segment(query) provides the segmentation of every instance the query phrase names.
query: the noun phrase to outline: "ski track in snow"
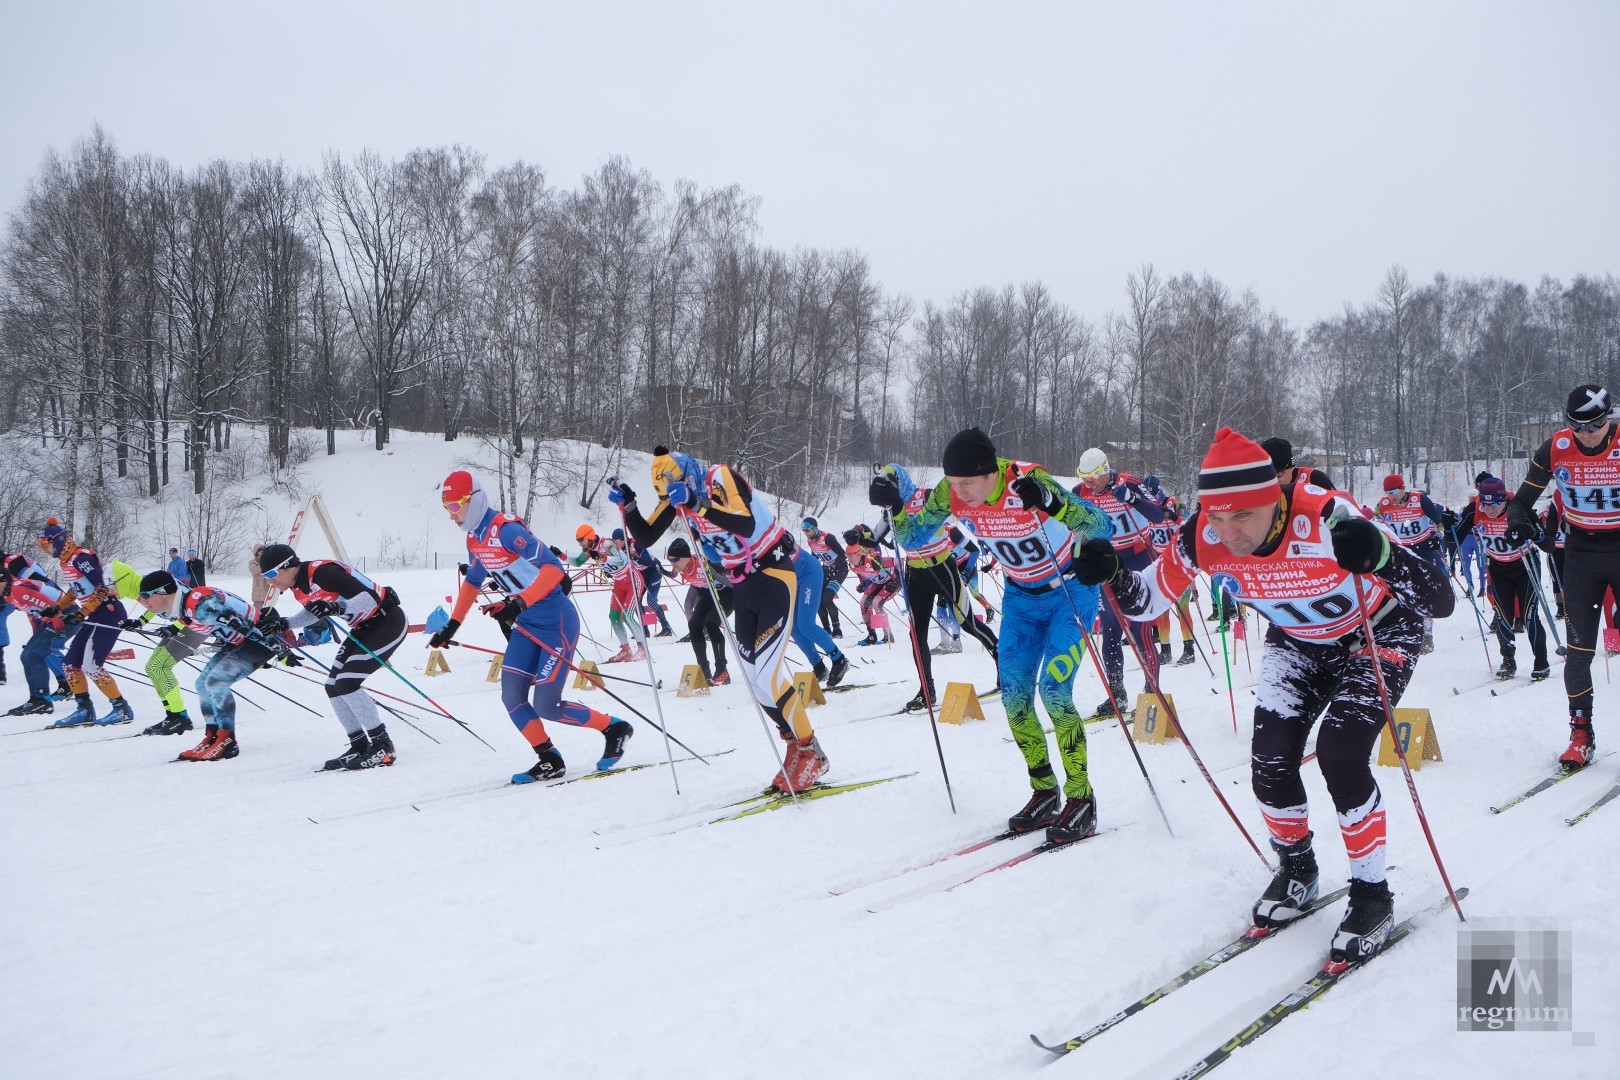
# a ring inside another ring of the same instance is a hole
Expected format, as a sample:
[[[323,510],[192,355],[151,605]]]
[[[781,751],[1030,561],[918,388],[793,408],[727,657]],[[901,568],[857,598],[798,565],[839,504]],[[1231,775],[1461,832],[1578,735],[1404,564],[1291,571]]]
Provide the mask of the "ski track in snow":
[[[694,699],[660,698],[672,731],[699,752],[737,748],[714,762],[662,767],[586,783],[423,801],[498,781],[533,761],[484,678],[488,657],[451,650],[452,675],[423,680],[423,642],[415,636],[395,655],[402,671],[496,746],[494,754],[446,720],[408,710],[439,746],[389,717],[400,763],[360,774],[311,774],[344,740],[319,688],[267,670],[256,677],[322,712],[319,719],[248,686],[268,712],[239,708],[240,759],[214,764],[172,763],[198,736],[112,740],[101,731],[32,732],[0,741],[1,1073],[21,1077],[1025,1077],[1051,1060],[1025,1036],[1060,1040],[1092,1026],[1235,934],[1268,877],[1177,745],[1139,747],[1177,835],[1168,836],[1115,725],[1087,728],[1102,823],[1119,831],[951,890],[943,887],[1034,842],[1017,840],[897,877],[897,872],[997,832],[1026,796],[1023,763],[1007,734],[999,698],[982,703],[989,721],[939,729],[958,805],[951,814],[925,715],[887,716],[915,692],[908,649],[851,649],[853,681],[878,683],[812,710],[838,781],[917,770],[912,778],[738,821],[640,837],[638,830],[757,792],[777,769],[771,745],[740,684]],[[1574,931],[1574,1030],[1597,1033],[1591,1048],[1559,1035],[1457,1033],[1455,917],[1448,912],[1227,1064],[1221,1076],[1620,1076],[1620,936],[1612,909],[1620,888],[1620,805],[1572,829],[1562,823],[1620,777],[1613,758],[1498,817],[1487,808],[1544,775],[1567,738],[1561,674],[1499,700],[1451,691],[1487,673],[1467,610],[1442,627],[1402,704],[1432,709],[1445,759],[1418,772],[1419,790],[1454,885],[1469,885],[1468,917],[1554,918]],[[1342,907],[1331,907],[1050,1066],[1052,1076],[1168,1078],[1194,1062],[1317,967]],[[1166,669],[1165,683],[1228,800],[1263,845],[1245,768],[1253,677],[1237,664],[1239,730],[1202,665]],[[398,514],[445,552],[459,542],[433,501],[448,453],[442,441],[407,437],[340,518]],[[1381,769],[1398,914],[1427,905],[1442,889],[1398,769]],[[451,570],[377,573],[418,621],[454,586]],[[1305,768],[1326,889],[1347,872],[1319,772]],[[963,656],[935,657],[936,678],[992,682],[990,659],[970,640]],[[572,776],[595,763],[600,736],[551,724]],[[666,638],[652,644],[658,675],[672,688],[691,649]],[[581,516],[547,507],[536,519],[542,537],[563,547]],[[659,733],[639,722],[624,764],[664,759]],[[1620,697],[1598,663],[1597,719],[1602,740]],[[606,642],[606,592],[581,596],[587,630]],[[475,614],[461,639],[498,649],[496,628]],[[160,715],[150,689],[131,688],[137,727]],[[823,521],[872,520],[855,496]],[[648,688],[609,685],[655,719]],[[1089,668],[1077,684],[1083,709],[1102,696]],[[0,732],[23,731],[50,718],[0,718]],[[384,672],[369,684],[405,698],[413,693]],[[570,692],[600,708],[613,704],[600,692]],[[644,680],[641,663],[606,670]],[[680,597],[664,591],[677,627]],[[22,699],[15,677],[3,705]]]

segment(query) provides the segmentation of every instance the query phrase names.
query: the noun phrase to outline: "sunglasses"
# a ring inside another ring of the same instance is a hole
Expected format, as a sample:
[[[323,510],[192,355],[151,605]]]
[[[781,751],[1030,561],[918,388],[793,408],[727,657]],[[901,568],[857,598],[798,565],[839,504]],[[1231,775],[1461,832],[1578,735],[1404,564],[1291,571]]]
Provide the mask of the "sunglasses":
[[[1588,421],[1571,421],[1571,427],[1574,432],[1589,433],[1600,429],[1609,423],[1609,417],[1606,413],[1603,417]]]
[[[266,570],[261,570],[261,577],[268,581],[275,581],[283,571],[294,565],[295,560],[290,559],[276,567]]]
[[[1493,497],[1481,497],[1479,501],[1482,506],[1494,508],[1504,506],[1507,500],[1505,498]]]
[[[160,596],[169,595],[168,590],[141,590],[138,595],[140,600],[145,600]]]

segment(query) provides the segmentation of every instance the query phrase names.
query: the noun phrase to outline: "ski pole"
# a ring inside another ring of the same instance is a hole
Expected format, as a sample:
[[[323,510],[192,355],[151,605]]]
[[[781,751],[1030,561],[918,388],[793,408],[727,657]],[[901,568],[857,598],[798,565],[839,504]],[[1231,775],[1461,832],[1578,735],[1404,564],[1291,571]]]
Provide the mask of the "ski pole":
[[[1351,574],[1357,597],[1357,605],[1368,654],[1385,715],[1387,729],[1397,754],[1414,808],[1443,882],[1460,921],[1466,922],[1458,897],[1451,884],[1427,820],[1397,725],[1382,669],[1380,654],[1362,586],[1360,574]]]
[[[1567,650],[1557,629],[1556,622],[1552,615],[1552,611],[1542,588],[1542,577],[1537,551],[1532,548],[1526,550],[1526,560],[1529,564],[1529,574],[1535,595],[1542,613],[1547,620],[1556,645],[1556,655],[1567,656]]]
[[[381,701],[375,701],[377,707],[398,719],[435,743],[443,744],[431,734],[417,725],[408,717]],[[287,673],[301,680],[319,685],[324,685],[323,681],[301,673],[294,669],[287,669]],[[376,697],[380,692],[374,691],[367,687],[362,686],[361,690]],[[330,668],[319,667],[317,662],[318,668],[330,674]],[[411,706],[407,701],[406,705]]]
[[[663,712],[657,677],[648,646],[647,626],[643,618],[643,591],[645,584],[641,567],[636,557],[636,548],[622,503],[617,503],[625,540],[625,552],[630,564],[628,570],[636,615],[635,636],[645,660],[654,700],[654,707],[660,722],[657,726],[663,736],[666,753],[666,763],[669,767],[676,794],[681,794],[678,775],[673,754],[667,719]],[[618,488],[617,477],[608,477],[606,481],[615,492]]]
[[[643,681],[609,673],[598,670],[590,673],[590,677],[622,682],[632,686],[647,688],[655,688],[655,684],[650,684]],[[504,656],[503,651],[473,645],[456,640],[452,640],[447,643],[448,647],[462,648],[471,651],[499,657]]]
[[[494,752],[498,752],[495,748],[475,732],[471,727],[447,710],[408,679],[386,659],[380,656],[352,633],[342,621],[335,616],[329,616],[328,620],[335,630],[343,633],[346,642],[352,642],[378,663],[382,667],[389,671],[430,704],[442,715],[456,723],[469,734]]]
[[[919,676],[922,698],[929,717],[932,734],[950,807],[953,814],[957,813],[953,790],[943,752],[930,682],[921,655],[922,642],[917,623],[912,616],[909,593],[903,576],[899,593],[906,622],[910,633],[914,662]],[[884,519],[894,539],[897,569],[904,564],[904,552],[897,535],[889,508],[883,508]],[[881,471],[879,466],[874,465],[874,470]]]
[[[1224,608],[1221,612],[1221,621],[1219,625],[1219,632],[1223,662],[1226,677],[1234,734],[1238,734],[1238,725],[1235,707],[1235,691],[1232,673],[1231,659],[1228,653],[1227,644],[1228,640],[1227,627]]]
[[[1162,691],[1160,682],[1156,673],[1150,670],[1141,654],[1134,635],[1126,634],[1127,638],[1149,682],[1199,771],[1223,808],[1242,834],[1263,865],[1269,870],[1273,868],[1248,830],[1226,799],[1193,745],[1170,700]],[[1101,591],[1121,625],[1128,625],[1111,585],[1103,584]]]

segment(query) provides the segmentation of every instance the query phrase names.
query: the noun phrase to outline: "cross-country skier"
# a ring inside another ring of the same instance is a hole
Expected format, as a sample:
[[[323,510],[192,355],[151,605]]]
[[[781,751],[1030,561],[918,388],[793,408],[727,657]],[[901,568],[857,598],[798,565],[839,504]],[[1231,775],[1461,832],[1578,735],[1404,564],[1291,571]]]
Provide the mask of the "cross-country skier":
[[[927,634],[937,599],[950,608],[957,622],[995,658],[998,650],[997,636],[973,609],[954,557],[955,546],[947,530],[947,521],[941,516],[925,522],[920,513],[931,492],[917,485],[899,463],[884,465],[869,483],[869,502],[888,512],[888,519],[877,534],[880,541],[892,521],[897,552],[905,559],[903,585],[911,621],[911,630],[916,646],[920,683],[917,695],[905,706],[907,710],[917,711],[936,701]],[[943,642],[941,651],[960,652],[959,638],[952,649]]]
[[[1578,769],[1590,763],[1595,752],[1591,666],[1597,644],[1600,608],[1609,589],[1620,595],[1620,449],[1616,443],[1610,393],[1598,384],[1583,384],[1570,392],[1565,406],[1569,426],[1558,430],[1531,455],[1524,480],[1508,504],[1505,538],[1509,545],[1520,546],[1535,539],[1534,504],[1554,482],[1562,501],[1565,523],[1564,587],[1568,634],[1564,679],[1570,712],[1571,742],[1559,759],[1567,769]]]
[[[644,633],[636,603],[634,577],[637,572],[627,552],[623,537],[608,539],[600,537],[589,523],[582,523],[576,530],[576,540],[582,549],[570,561],[572,565],[582,565],[587,561],[597,561],[610,578],[612,585],[609,616],[610,626],[621,647],[618,651],[605,659],[603,663],[619,663],[645,659]],[[630,639],[633,635],[636,642],[634,652],[630,646]]]
[[[265,546],[260,556],[260,571],[271,591],[270,605],[281,592],[289,592],[303,609],[283,621],[288,631],[305,631],[337,616],[347,621],[347,632],[331,665],[325,684],[326,695],[349,739],[350,746],[323,765],[323,770],[357,770],[394,764],[396,749],[372,698],[362,691],[364,680],[378,669],[405,642],[410,622],[393,588],[382,587],[354,568],[334,560],[301,560],[288,544],[274,543]]]
[[[1160,645],[1159,659],[1162,666],[1172,663],[1173,655],[1170,640],[1172,624],[1179,626],[1183,650],[1180,658],[1173,661],[1175,666],[1184,666],[1194,663],[1197,657],[1193,626],[1189,612],[1197,588],[1196,584],[1188,587],[1170,611],[1165,612],[1153,623]],[[1155,557],[1159,557],[1173,541],[1182,520],[1181,508],[1175,498],[1166,494],[1161,501],[1165,514],[1164,520],[1149,529],[1149,541]]]
[[[236,716],[233,684],[251,675],[253,671],[276,659],[291,667],[302,666],[277,633],[278,619],[267,619],[261,628],[259,613],[245,600],[220,588],[204,586],[182,587],[166,569],[145,574],[140,583],[139,602],[149,613],[179,624],[184,633],[217,638],[222,647],[213,653],[196,680],[196,691],[206,730],[200,744],[179,754],[178,761],[218,761],[236,758],[241,751],[236,736]]]
[[[1506,680],[1516,675],[1515,634],[1521,631],[1526,633],[1533,652],[1532,681],[1540,681],[1550,676],[1546,636],[1537,607],[1535,569],[1530,562],[1537,557],[1531,544],[1512,545],[1506,536],[1509,525],[1505,516],[1508,495],[1502,480],[1491,478],[1480,485],[1477,500],[1478,517],[1474,505],[1465,509],[1458,527],[1477,537],[1480,548],[1487,555],[1486,594],[1494,612],[1492,628],[1499,641],[1502,660],[1495,677]]]
[[[1137,477],[1113,470],[1105,453],[1094,446],[1083,453],[1076,468],[1080,481],[1073,491],[1097,507],[1112,521],[1114,529],[1111,540],[1124,565],[1133,570],[1144,569],[1153,559],[1150,530],[1165,519],[1163,507],[1144,492]],[[1111,693],[1095,710],[1095,717],[1113,718],[1117,709],[1129,711],[1124,681],[1123,628],[1111,608],[1105,607],[1102,612],[1101,656]],[[1137,638],[1142,660],[1157,669],[1158,655],[1152,644],[1151,626],[1137,625],[1128,628]]]
[[[80,547],[54,516],[39,531],[37,543],[41,550],[59,560],[63,578],[83,617],[64,656],[65,673],[76,702],[75,712],[53,725],[61,727],[95,724],[118,724],[131,722],[135,715],[113,676],[103,666],[116,641],[126,614],[108,566],[93,549]],[[107,696],[112,711],[98,720],[95,715],[89,691],[91,681]]]
[[[860,603],[860,613],[869,633],[858,645],[890,644],[894,641],[885,604],[899,593],[900,585],[899,577],[890,561],[883,557],[875,544],[869,546],[861,541],[859,532],[853,528],[842,534],[846,544],[847,563],[858,582],[857,593]],[[882,635],[881,642],[878,634],[881,629]]]
[[[173,735],[192,730],[194,726],[185,705],[179,681],[173,673],[176,665],[193,656],[208,638],[210,631],[190,626],[181,618],[164,618],[154,633],[158,640],[144,666],[145,673],[165,708],[165,717],[143,730],[144,735]],[[141,632],[146,624],[156,617],[155,611],[143,604],[147,609],[138,616],[124,621],[122,627],[126,632]],[[188,587],[176,580],[177,587]]]
[[[1398,543],[1410,548],[1420,557],[1428,559],[1444,570],[1447,566],[1438,534],[1444,509],[1434,503],[1424,491],[1407,489],[1404,477],[1397,473],[1390,473],[1383,480],[1384,495],[1375,506],[1375,515],[1391,529]],[[1426,619],[1421,653],[1426,654],[1433,651],[1432,621]]]
[[[690,586],[687,613],[690,643],[697,663],[709,685],[725,685],[730,683],[724,629],[720,620],[730,613],[732,605],[730,585],[721,573],[717,555],[712,559],[697,557],[685,537],[677,537],[668,544],[667,554],[677,580]],[[715,588],[725,609],[723,613],[716,608],[714,596],[710,589],[710,574],[714,575]],[[708,649],[713,646],[714,664],[711,671]]]
[[[1394,542],[1388,532],[1362,514],[1349,495],[1302,482],[1284,490],[1264,448],[1224,426],[1203,460],[1199,480],[1200,508],[1182,527],[1175,543],[1144,573],[1126,569],[1111,546],[1087,541],[1076,560],[1081,581],[1110,584],[1121,608],[1133,618],[1152,618],[1178,598],[1200,570],[1234,579],[1240,601],[1255,607],[1268,619],[1254,722],[1251,765],[1253,787],[1281,865],[1252,913],[1256,926],[1271,927],[1296,919],[1317,894],[1319,879],[1300,768],[1310,727],[1321,717],[1315,752],[1335,808],[1351,871],[1349,906],[1331,945],[1334,961],[1363,960],[1378,952],[1393,926],[1393,898],[1385,878],[1385,813],[1369,759],[1387,720],[1363,630],[1364,618],[1376,626],[1376,656],[1393,706],[1411,679],[1422,640],[1422,617],[1450,615],[1455,599],[1443,569]]]
[[[627,528],[638,545],[649,546],[678,520],[715,550],[732,585],[734,609],[733,627],[746,683],[786,744],[783,767],[770,785],[780,791],[801,791],[819,781],[829,763],[817,740],[805,707],[781,667],[793,620],[797,585],[792,563],[796,545],[765,502],[735,468],[725,465],[705,466],[691,455],[660,446],[655,448],[650,477],[658,502],[646,515],[637,507],[635,491],[624,483],[609,497],[623,507]]]
[[[842,637],[840,614],[836,601],[841,586],[849,574],[849,566],[845,555],[829,534],[821,530],[816,518],[806,516],[801,523],[806,539],[806,545],[822,566],[822,584],[823,590],[818,613],[821,625],[835,640]]]
[[[1045,827],[1049,841],[1066,842],[1080,839],[1096,831],[1096,799],[1089,776],[1083,723],[1072,698],[1081,663],[1081,626],[1090,626],[1096,615],[1097,590],[1068,581],[1073,537],[1096,538],[1106,544],[1113,526],[1103,511],[1063,488],[1039,465],[999,457],[991,439],[978,427],[958,432],[945,446],[942,457],[944,479],[930,490],[916,514],[919,528],[941,522],[951,514],[999,560],[1005,579],[998,663],[999,682],[1011,732],[1027,766],[1032,795],[1024,807],[1009,818],[1009,828],[1022,833]],[[1054,728],[1064,773],[1061,790],[1052,766],[1047,740],[1033,704],[1037,689]]]
[[[76,627],[82,619],[82,612],[73,604],[72,595],[55,584],[41,568],[26,556],[20,554],[4,556],[0,577],[5,602],[22,611],[28,617],[32,632],[19,655],[29,693],[29,699],[6,712],[10,716],[48,714],[53,711],[51,682],[52,670],[49,659],[53,653],[59,656],[69,634],[68,623]]]
[[[514,784],[556,779],[566,775],[565,761],[546,731],[545,720],[595,730],[604,736],[604,748],[596,768],[607,770],[619,761],[634,730],[628,722],[561,697],[579,635],[579,612],[566,593],[567,572],[561,560],[535,537],[521,519],[490,506],[481,482],[469,472],[458,470],[448,475],[441,487],[441,502],[452,520],[466,531],[469,562],[448,623],[430,638],[429,647],[440,648],[450,644],[486,583],[506,596],[480,606],[483,614],[497,620],[512,620],[513,631],[502,664],[501,697],[513,724],[533,749],[538,761],[525,772],[512,775]]]
[[[822,593],[822,570],[820,562],[808,548],[799,548],[794,559],[797,595],[792,636],[794,643],[811,663],[814,676],[828,687],[836,687],[846,675],[851,664],[832,637],[817,621]]]

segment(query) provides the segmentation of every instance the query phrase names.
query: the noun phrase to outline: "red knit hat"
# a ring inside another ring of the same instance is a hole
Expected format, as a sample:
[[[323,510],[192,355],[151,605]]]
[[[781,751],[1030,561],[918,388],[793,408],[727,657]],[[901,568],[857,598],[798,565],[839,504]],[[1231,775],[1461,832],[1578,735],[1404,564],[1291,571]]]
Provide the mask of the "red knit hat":
[[[1383,484],[1383,488],[1386,492],[1403,489],[1406,487],[1403,475],[1396,473],[1390,473],[1384,479]]]
[[[1199,495],[1201,508],[1208,512],[1226,512],[1263,507],[1281,501],[1281,489],[1269,453],[1258,444],[1228,427],[1221,427],[1202,463],[1199,476]]]

